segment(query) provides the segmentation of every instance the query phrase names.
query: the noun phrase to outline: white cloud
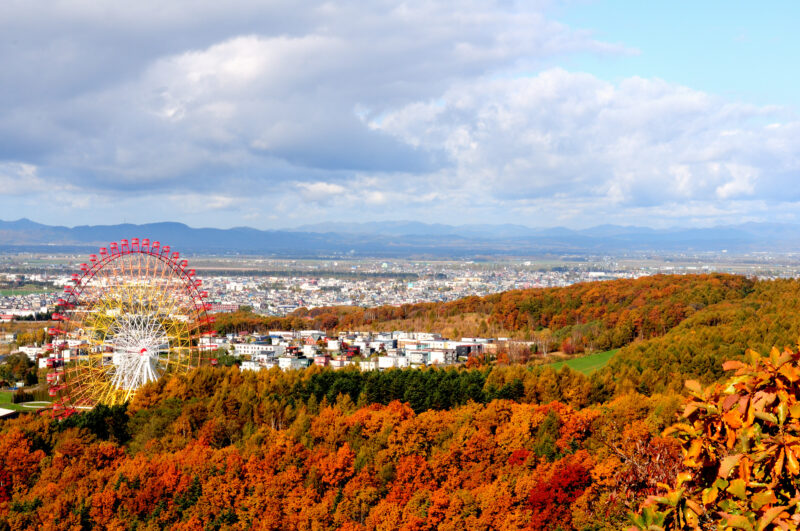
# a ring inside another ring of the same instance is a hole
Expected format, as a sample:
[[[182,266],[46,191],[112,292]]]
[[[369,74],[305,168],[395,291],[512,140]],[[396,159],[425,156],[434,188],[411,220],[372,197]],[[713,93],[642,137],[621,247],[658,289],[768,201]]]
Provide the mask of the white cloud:
[[[589,75],[553,69],[528,78],[481,80],[453,87],[442,96],[427,103],[417,102],[383,115],[371,125],[415,145],[444,145],[454,166],[449,170],[460,185],[451,198],[468,189],[476,200],[523,208],[527,201],[543,200],[552,204],[592,204],[593,213],[650,206],[655,210],[668,203],[687,200],[705,202],[734,199],[770,200],[800,200],[793,184],[800,175],[798,122],[788,122],[779,127],[761,125],[766,118],[775,119],[776,109],[731,104],[707,94],[661,81],[633,78],[614,85]],[[588,223],[586,211],[577,210],[568,222]]]
[[[631,52],[547,19],[545,2],[514,3],[442,0],[421,3],[295,2],[138,2],[134,4],[62,0],[45,12],[24,0],[7,0],[0,21],[0,149],[0,207],[20,218],[57,190],[60,204],[41,214],[67,224],[80,204],[91,207],[81,222],[110,222],[156,215],[203,224],[238,225],[243,218],[277,226],[288,223],[301,201],[315,201],[315,208],[300,214],[304,222],[340,218],[356,211],[362,219],[414,218],[426,221],[516,222],[552,225],[616,221],[649,224],[680,219],[724,219],[750,204],[750,215],[768,215],[771,205],[800,200],[794,184],[800,174],[800,126],[781,109],[743,105],[662,80],[634,77],[612,84],[585,73],[553,69],[525,76],[575,51],[603,54]],[[156,214],[147,204],[165,205]],[[97,208],[108,200],[117,208]]]
[[[315,182],[311,183],[297,183],[301,196],[307,200],[312,201],[325,202],[329,200],[334,196],[340,195],[346,193],[346,188],[343,186],[338,184],[325,182]]]
[[[426,153],[368,128],[354,110],[370,115],[440,94],[450,83],[512,68],[530,67],[555,54],[578,50],[619,50],[545,18],[536,2],[520,5],[444,0],[415,4],[310,1],[301,6],[293,2],[174,2],[167,6],[147,0],[134,5],[66,0],[45,11],[18,0],[8,0],[0,18],[0,86],[0,158],[28,153],[27,161],[55,173],[66,173],[79,185],[101,189],[179,187],[188,175],[197,187],[214,188],[221,179],[245,174],[272,183],[295,179],[301,167],[312,181],[320,169],[329,176],[352,171],[420,171],[435,164]]]
[[[19,162],[0,162],[0,195],[17,196],[28,195],[32,193],[59,193],[75,189],[67,182],[51,182],[42,178],[39,174],[39,168],[33,165]]]

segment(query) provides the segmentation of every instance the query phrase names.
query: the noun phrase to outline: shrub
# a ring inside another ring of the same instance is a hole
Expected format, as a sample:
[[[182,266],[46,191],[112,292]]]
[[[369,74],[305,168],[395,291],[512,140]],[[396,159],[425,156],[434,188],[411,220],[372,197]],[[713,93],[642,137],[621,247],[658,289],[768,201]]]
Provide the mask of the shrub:
[[[650,497],[633,519],[636,529],[660,530],[677,529],[743,529],[747,530],[796,529],[800,522],[800,352],[773,348],[767,358],[753,351],[746,352],[746,362],[730,361],[723,364],[725,371],[736,371],[727,380],[704,389],[695,381],[685,382],[690,394],[680,421],[666,430],[665,434],[678,438],[683,444],[683,470],[671,490],[667,485],[663,495]]]

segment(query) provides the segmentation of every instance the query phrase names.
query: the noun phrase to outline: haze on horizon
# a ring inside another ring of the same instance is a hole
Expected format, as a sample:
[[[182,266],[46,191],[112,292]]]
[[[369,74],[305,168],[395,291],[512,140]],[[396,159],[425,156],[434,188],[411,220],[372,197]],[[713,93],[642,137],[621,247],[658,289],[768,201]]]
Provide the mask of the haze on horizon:
[[[0,219],[29,218],[42,223],[66,226],[177,221],[194,226],[280,228],[330,221],[406,220],[457,225],[475,223],[582,228],[607,223],[656,227],[707,226],[754,221],[800,223],[800,124],[795,51],[800,49],[800,4],[781,0],[766,10],[748,2],[674,2],[660,6],[624,1],[457,2],[441,0],[412,5],[376,2],[244,2],[84,2],[77,0],[39,3],[7,0],[0,13]]]

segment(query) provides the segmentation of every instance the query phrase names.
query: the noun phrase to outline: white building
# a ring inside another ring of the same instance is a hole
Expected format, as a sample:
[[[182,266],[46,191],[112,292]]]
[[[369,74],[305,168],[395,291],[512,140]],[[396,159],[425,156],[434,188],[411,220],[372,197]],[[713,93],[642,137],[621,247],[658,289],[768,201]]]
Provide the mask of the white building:
[[[409,339],[421,341],[433,341],[442,339],[441,335],[437,333],[417,332],[412,332],[395,331],[390,336],[396,339]]]
[[[429,352],[422,350],[413,350],[406,352],[406,357],[408,358],[410,365],[415,366],[424,365],[428,365]]]
[[[216,350],[220,348],[228,348],[229,343],[227,339],[223,337],[214,337],[204,336],[199,339],[198,343],[198,347],[200,351],[211,351]]]
[[[456,363],[457,359],[455,350],[431,350],[429,354],[429,363],[432,365],[436,364],[439,365],[447,365]]]
[[[240,367],[242,369],[240,370],[245,370],[258,371],[262,369],[262,366],[258,363],[254,361],[243,361]]]
[[[306,357],[314,357],[317,353],[318,350],[316,346],[317,345],[305,344],[302,349],[303,355]]]
[[[283,371],[294,369],[302,369],[308,367],[311,361],[311,360],[306,358],[288,357],[279,357],[278,360],[278,365]]]
[[[405,356],[378,356],[378,368],[382,370],[393,368],[405,368],[409,366],[409,359]]]
[[[351,364],[351,361],[344,358],[332,358],[328,364],[334,369],[340,369],[345,367]]]
[[[371,360],[366,360],[360,362],[359,366],[362,371],[378,370],[378,359],[373,359]]]
[[[274,345],[263,342],[256,342],[254,343],[238,343],[233,345],[234,349],[234,356],[240,356],[245,355],[252,356],[260,354],[270,354],[274,356],[282,356],[285,352],[285,347],[281,345]]]
[[[27,356],[31,361],[35,361],[38,355],[43,355],[45,351],[45,347],[31,346],[22,346],[18,349]]]

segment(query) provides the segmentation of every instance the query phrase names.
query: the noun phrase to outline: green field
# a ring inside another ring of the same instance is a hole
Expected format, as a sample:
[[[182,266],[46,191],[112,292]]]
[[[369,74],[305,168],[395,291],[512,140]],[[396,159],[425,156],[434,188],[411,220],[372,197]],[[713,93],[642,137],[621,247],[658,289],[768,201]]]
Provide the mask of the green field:
[[[565,365],[571,369],[584,374],[588,375],[598,370],[607,364],[610,359],[617,353],[619,349],[615,349],[607,351],[593,354],[564,361],[555,362],[547,365],[558,371]]]
[[[27,408],[22,406],[22,404],[16,404],[12,403],[12,399],[13,391],[0,391],[0,408],[8,409],[12,410],[21,411],[33,412],[39,410],[35,408]],[[44,404],[44,402],[35,402],[38,404]]]
[[[0,391],[0,408],[20,411],[24,409],[21,405],[12,403],[12,391]]]
[[[0,296],[13,296],[33,294],[53,293],[57,290],[51,287],[45,287],[33,285],[25,285],[14,289],[6,288],[0,289]]]

